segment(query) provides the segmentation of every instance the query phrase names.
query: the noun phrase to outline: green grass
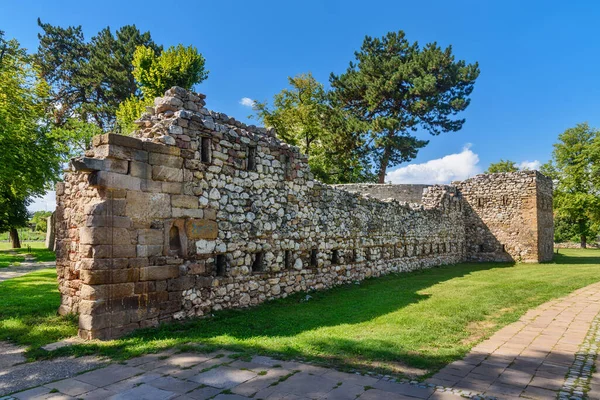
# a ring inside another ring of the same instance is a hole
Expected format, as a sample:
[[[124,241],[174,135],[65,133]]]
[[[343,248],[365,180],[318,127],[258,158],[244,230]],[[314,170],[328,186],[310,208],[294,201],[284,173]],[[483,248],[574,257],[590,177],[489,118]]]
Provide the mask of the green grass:
[[[167,324],[155,329],[140,330],[125,338],[106,342],[91,342],[59,350],[51,354],[36,350],[44,335],[19,338],[20,342],[33,345],[29,356],[45,357],[66,354],[99,354],[122,359],[175,346],[189,351],[199,345],[201,349],[227,348],[245,354],[253,353],[317,361],[343,368],[356,368],[395,374],[406,372],[406,367],[417,368],[423,373],[436,371],[448,363],[464,356],[470,348],[503,326],[516,320],[529,309],[600,280],[600,250],[564,249],[553,264],[461,264],[367,280],[358,285],[349,285],[322,292],[312,292],[310,301],[301,301],[305,295],[301,294],[270,302],[250,309],[215,312],[214,317],[192,320],[182,324]],[[26,315],[35,310],[21,305],[19,299],[33,290],[40,298],[53,297],[54,305],[58,305],[56,291],[48,287],[42,291],[35,287],[16,290],[28,280],[14,281],[10,290],[0,283],[0,300],[7,294],[14,298],[14,314]],[[37,329],[57,325],[57,317],[48,313],[35,324]],[[2,320],[0,338],[5,337],[6,325]],[[76,328],[73,324],[65,332],[73,333]]]
[[[21,241],[44,241],[46,237],[46,232],[33,231],[28,228],[19,228],[18,231]],[[0,241],[9,241],[10,236],[8,232],[0,233]]]
[[[22,248],[18,249],[12,249],[10,243],[0,242],[0,268],[4,268],[11,265],[16,266],[23,261],[26,254],[30,255],[35,258],[36,261],[55,261],[55,253],[45,248],[45,242],[22,242],[21,244]],[[18,253],[15,255],[9,253],[11,253]],[[29,245],[30,249],[27,249]]]
[[[75,316],[63,317],[57,316],[57,310],[60,304],[60,296],[57,288],[56,271],[52,269],[43,269],[15,278],[0,282],[0,340],[6,340],[35,349],[43,345],[57,341],[63,338],[72,336],[77,333],[77,324]]]

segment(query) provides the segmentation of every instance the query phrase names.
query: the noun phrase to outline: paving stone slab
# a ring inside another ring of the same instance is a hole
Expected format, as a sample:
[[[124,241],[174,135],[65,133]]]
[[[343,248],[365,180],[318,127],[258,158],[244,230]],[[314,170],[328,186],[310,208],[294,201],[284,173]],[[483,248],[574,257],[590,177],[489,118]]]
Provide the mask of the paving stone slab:
[[[156,388],[152,386],[145,384],[136,387],[120,393],[116,395],[112,396],[107,399],[111,400],[166,400],[174,397],[177,393]]]
[[[224,389],[229,389],[255,377],[256,373],[249,371],[235,369],[228,367],[219,367],[189,378],[192,381],[214,387]]]
[[[54,382],[44,385],[50,389],[56,389],[65,394],[72,396],[77,396],[97,389],[97,386],[92,385],[78,380],[74,378],[70,378],[63,380]]]
[[[145,371],[139,368],[122,365],[112,364],[105,368],[103,368],[80,375],[76,378],[80,381],[94,385],[98,387],[104,387],[129,378],[134,376],[143,374]]]

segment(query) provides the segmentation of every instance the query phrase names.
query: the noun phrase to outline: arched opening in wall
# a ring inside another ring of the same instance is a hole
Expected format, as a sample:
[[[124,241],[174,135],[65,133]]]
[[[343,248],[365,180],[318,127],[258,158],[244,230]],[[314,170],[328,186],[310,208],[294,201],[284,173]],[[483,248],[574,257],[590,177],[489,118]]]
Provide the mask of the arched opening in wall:
[[[318,263],[317,254],[317,249],[312,249],[310,255],[310,266],[313,267],[317,267]]]
[[[333,249],[332,252],[331,261],[332,265],[336,265],[340,263],[339,256],[339,250],[337,249]]]
[[[172,225],[169,231],[169,252],[174,255],[181,255],[182,246],[181,244],[181,240],[178,226]]]
[[[200,151],[201,155],[201,162],[206,163],[210,163],[211,153],[211,141],[210,137],[202,137],[201,140],[201,147]]]
[[[253,273],[254,272],[262,272],[264,269],[264,253],[262,252],[257,252],[259,253],[255,253],[253,262],[251,268]]]
[[[501,252],[504,252],[502,253],[506,252],[506,248],[505,244],[502,244],[501,247]]]
[[[225,276],[226,272],[227,263],[225,254],[220,254],[216,256],[216,276],[221,277]]]

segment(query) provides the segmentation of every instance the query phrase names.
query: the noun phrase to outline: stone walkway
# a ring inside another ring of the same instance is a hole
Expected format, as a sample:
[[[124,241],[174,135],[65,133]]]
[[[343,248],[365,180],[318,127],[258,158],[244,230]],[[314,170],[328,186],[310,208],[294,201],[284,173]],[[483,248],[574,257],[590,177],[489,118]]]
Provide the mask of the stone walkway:
[[[402,400],[429,399],[456,400],[461,397],[507,399],[527,398],[532,399],[600,399],[600,373],[594,375],[592,365],[600,372],[597,354],[600,343],[600,282],[576,291],[566,297],[548,302],[526,313],[519,321],[504,328],[478,346],[465,358],[449,365],[424,383],[399,383],[391,379],[343,372],[303,363],[277,360],[257,355],[249,360],[236,359],[230,351],[219,351],[208,354],[167,352],[135,358],[121,364],[113,364],[103,367],[99,359],[67,359],[16,365],[16,372],[0,366],[0,393],[8,393],[2,383],[25,380],[32,388],[36,378],[38,386],[1,399],[212,399],[221,400],[254,399],[277,400],[337,399],[366,400],[381,399]],[[61,376],[61,364],[81,360],[80,369]],[[78,374],[87,368],[95,370]],[[54,375],[43,377],[50,370]]]
[[[600,283],[596,283],[576,291],[563,298],[548,302],[535,309],[528,312],[517,322],[503,328],[487,340],[476,346],[466,358],[449,365],[426,382],[437,385],[440,389],[449,388],[466,396],[482,396],[501,399],[523,398],[538,399],[556,399],[560,392],[563,398],[567,374],[574,370],[585,375],[584,366],[584,357],[579,354],[581,349],[588,347],[585,340],[592,323],[596,323],[600,309]],[[591,379],[597,386],[598,377],[592,378],[588,367],[586,379]],[[593,352],[592,365],[596,357],[597,346]],[[581,398],[584,393],[574,393],[575,398]]]

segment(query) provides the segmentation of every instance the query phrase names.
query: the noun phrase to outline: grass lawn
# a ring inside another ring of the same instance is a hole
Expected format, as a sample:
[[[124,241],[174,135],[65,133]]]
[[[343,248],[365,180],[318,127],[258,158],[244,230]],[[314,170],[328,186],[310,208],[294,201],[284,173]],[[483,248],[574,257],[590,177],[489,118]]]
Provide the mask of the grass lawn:
[[[293,357],[322,362],[339,367],[357,368],[394,374],[434,372],[448,363],[464,356],[471,347],[503,326],[518,319],[525,311],[551,299],[564,296],[576,289],[600,280],[600,250],[563,250],[552,264],[461,264],[367,280],[358,285],[349,285],[322,292],[312,292],[310,301],[302,301],[306,294],[299,294],[249,309],[216,312],[213,317],[195,320],[182,324],[168,324],[156,329],[139,330],[127,338],[106,342],[92,342],[57,351],[53,354],[100,354],[121,359],[174,346],[189,350],[190,344],[232,349],[242,353],[258,353],[287,358]],[[31,346],[30,357],[45,357],[50,355],[36,349],[42,342],[50,342],[75,332],[75,325],[69,325],[69,320],[55,317],[53,312],[58,305],[58,294],[51,282],[53,275],[49,270],[0,284],[0,338],[7,338],[7,332],[29,325],[33,332],[10,336],[15,340]],[[45,311],[33,322],[29,314],[36,310],[32,303],[43,303]],[[6,296],[11,296],[14,306],[7,309],[4,304]],[[35,294],[39,300],[29,302],[30,296]],[[49,283],[33,285],[42,278]]]
[[[12,249],[10,242],[0,242],[0,268],[2,268],[17,264],[23,261],[26,253],[36,258],[36,261],[55,261],[55,256],[53,252],[46,249],[44,242],[37,242],[21,242],[22,249]],[[30,250],[28,250],[27,246],[30,246]],[[15,255],[9,253],[11,253],[18,253]]]

